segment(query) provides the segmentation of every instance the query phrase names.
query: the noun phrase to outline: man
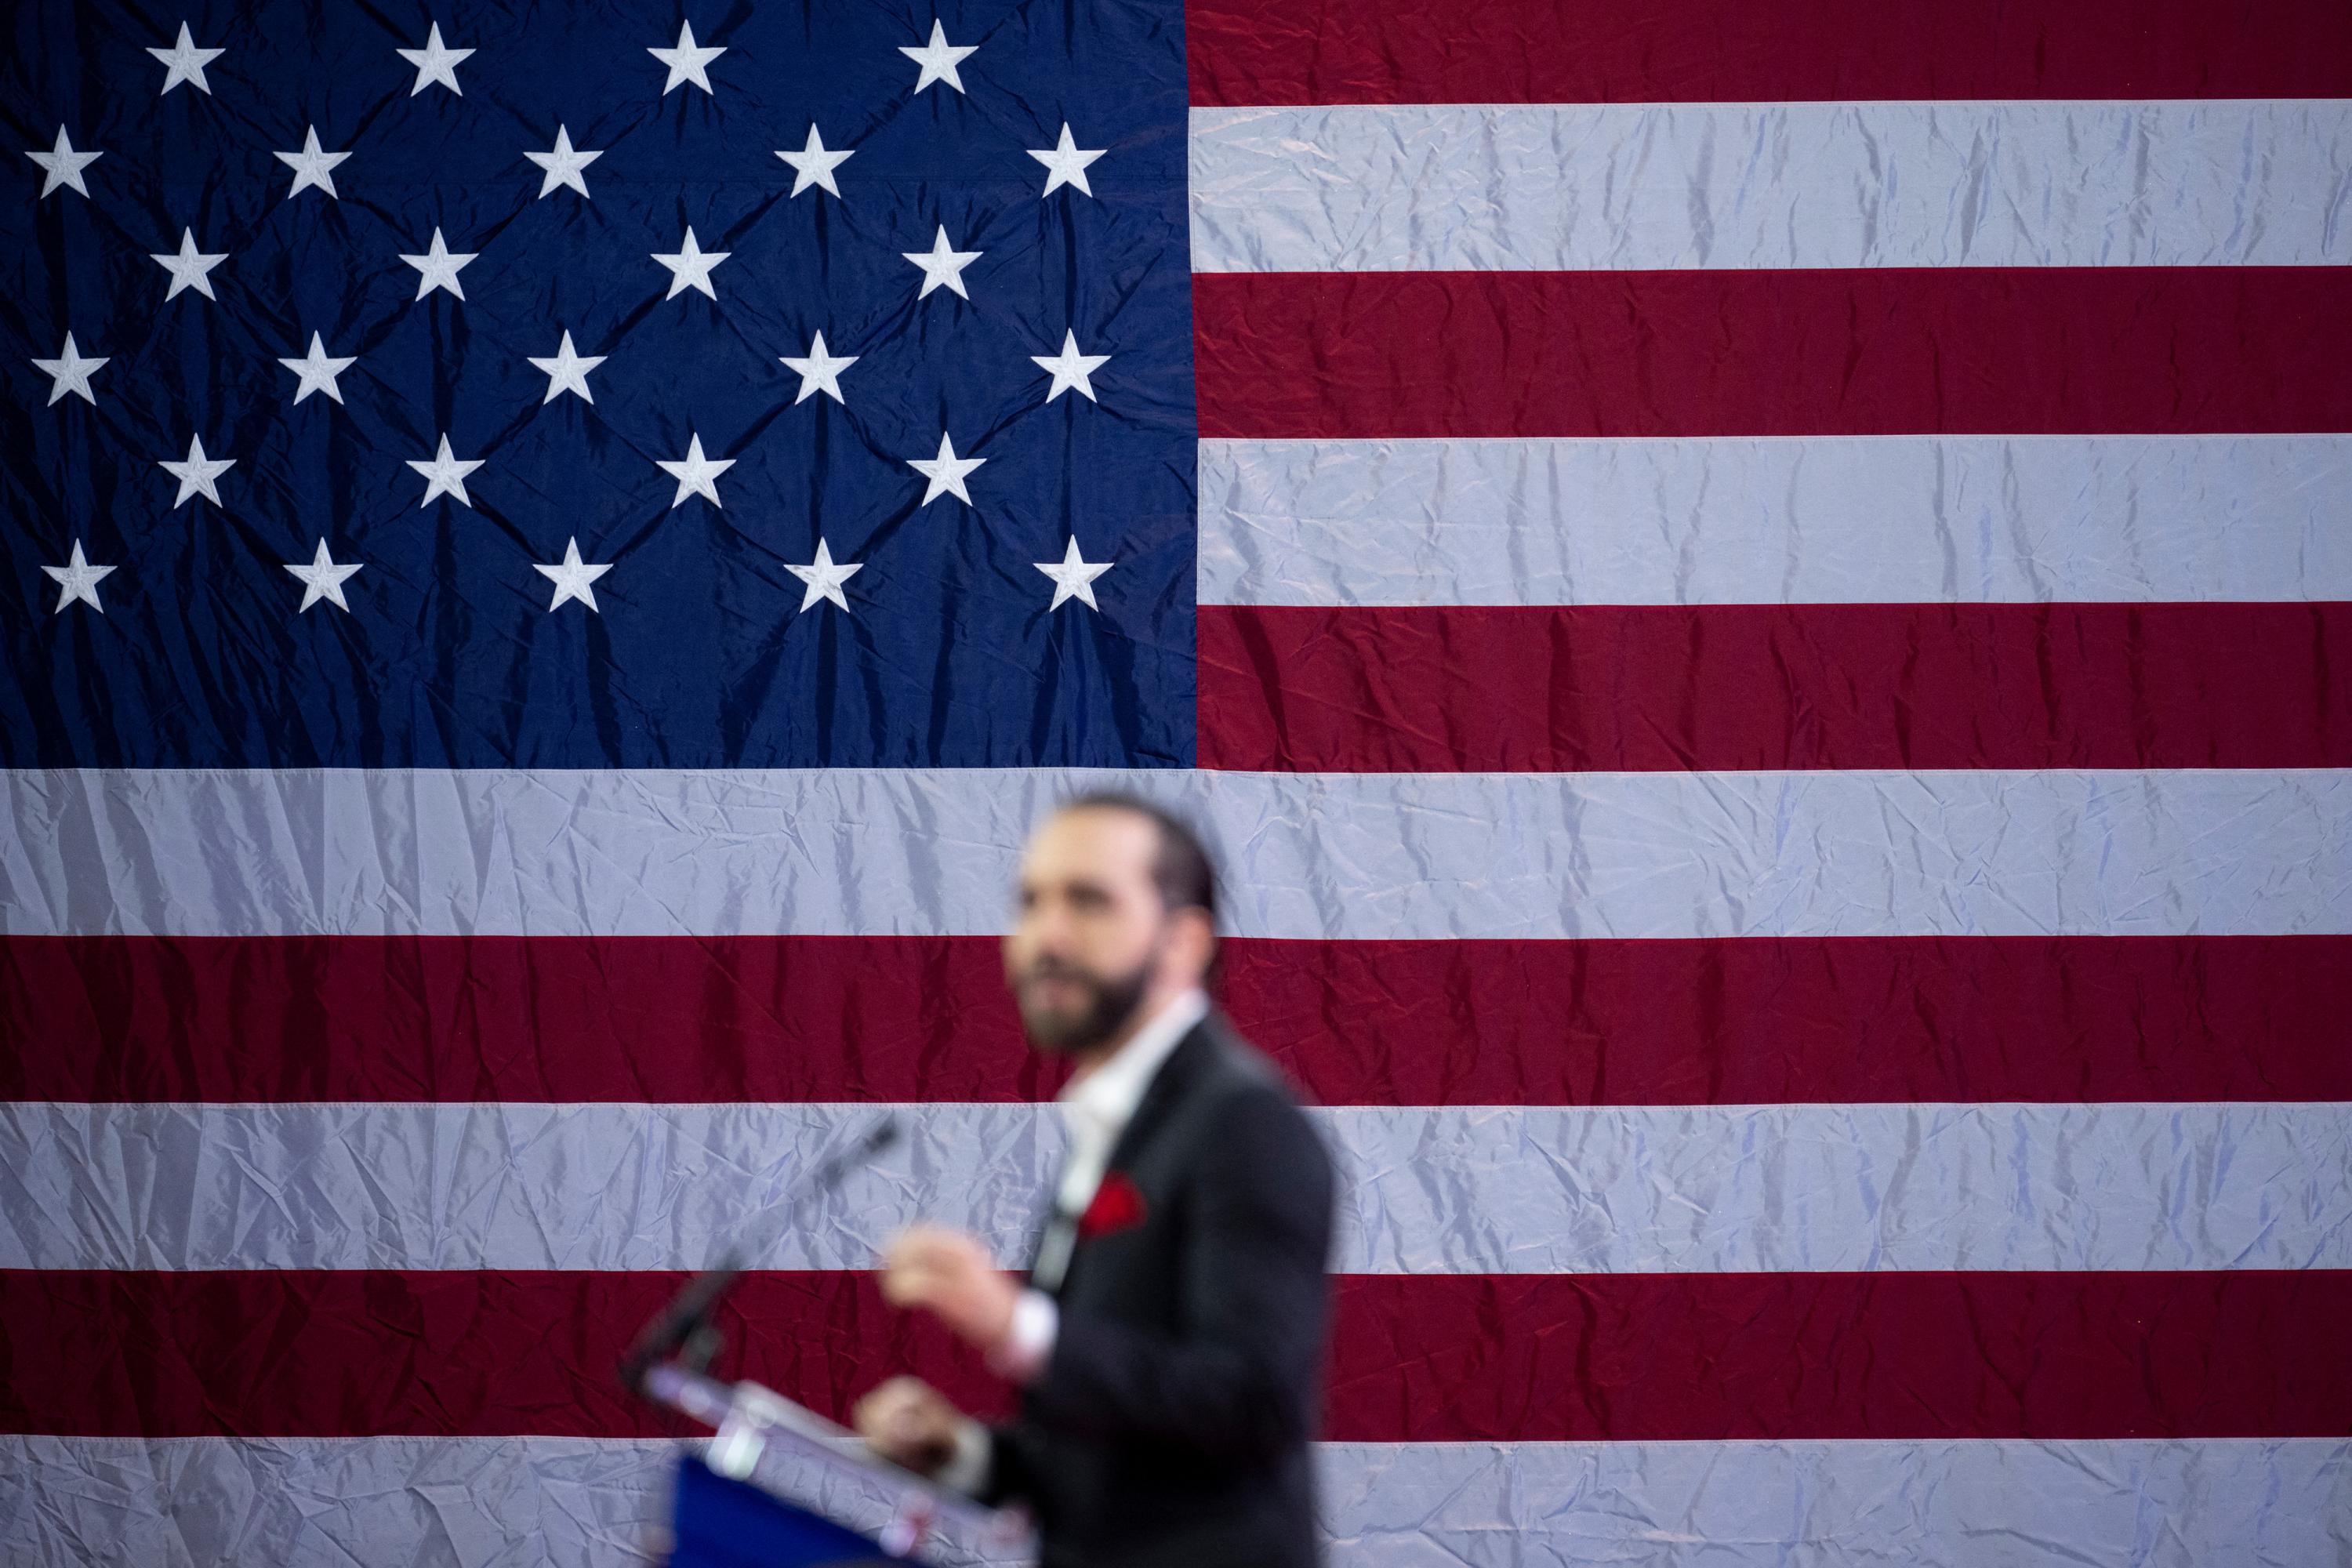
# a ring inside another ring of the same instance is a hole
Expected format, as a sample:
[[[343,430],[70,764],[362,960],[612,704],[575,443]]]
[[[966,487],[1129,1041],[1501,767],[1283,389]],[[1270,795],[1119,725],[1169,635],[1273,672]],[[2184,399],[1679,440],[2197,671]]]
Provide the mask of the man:
[[[1005,944],[1006,973],[1031,1042],[1074,1063],[1061,1102],[1070,1147],[1024,1289],[1003,1273],[976,1238],[935,1226],[911,1226],[886,1249],[881,1287],[892,1303],[930,1310],[1022,1388],[1016,1420],[986,1431],[917,1379],[893,1378],[860,1401],[853,1420],[877,1452],[993,1501],[1024,1499],[1037,1512],[1045,1563],[1290,1568],[1317,1563],[1310,1454],[1329,1305],[1326,1275],[1334,1187],[1328,1154],[1276,1071],[1212,1012],[1203,988],[1215,955],[1213,871],[1200,843],[1181,823],[1139,798],[1101,794],[1078,799],[1036,830],[1023,856],[1017,921]]]

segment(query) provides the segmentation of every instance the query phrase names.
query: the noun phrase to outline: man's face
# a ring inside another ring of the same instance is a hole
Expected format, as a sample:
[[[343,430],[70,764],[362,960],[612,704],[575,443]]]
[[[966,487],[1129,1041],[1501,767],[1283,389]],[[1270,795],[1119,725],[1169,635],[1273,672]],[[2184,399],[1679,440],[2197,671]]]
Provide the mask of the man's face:
[[[1116,1037],[1142,1005],[1165,947],[1170,919],[1151,871],[1159,842],[1155,825],[1126,810],[1083,809],[1061,813],[1038,828],[1024,852],[1015,924],[1005,941],[1006,974],[1031,1039],[1040,1048],[1063,1052],[1086,1051]]]

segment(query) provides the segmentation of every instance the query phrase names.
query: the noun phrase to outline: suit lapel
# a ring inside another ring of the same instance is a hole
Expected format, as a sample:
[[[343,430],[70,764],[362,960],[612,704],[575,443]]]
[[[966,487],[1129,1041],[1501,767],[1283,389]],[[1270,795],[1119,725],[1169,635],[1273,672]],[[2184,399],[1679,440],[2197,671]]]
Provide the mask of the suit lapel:
[[[1128,1170],[1137,1152],[1166,1119],[1214,1048],[1213,1013],[1196,1023],[1162,1062],[1129,1121],[1114,1142],[1106,1164],[1106,1173]]]
[[[1026,1255],[1026,1272],[1028,1282],[1042,1289],[1047,1288],[1036,1276],[1058,1210],[1050,1199],[1042,1215],[1032,1227]]]
[[[1193,1026],[1160,1064],[1134,1113],[1113,1143],[1103,1175],[1127,1171],[1137,1154],[1181,1099],[1184,1089],[1215,1048],[1213,1012]],[[1081,1246],[1075,1233],[1077,1215],[1063,1215],[1050,1201],[1030,1247],[1029,1283],[1056,1299],[1066,1290]],[[1040,1278],[1040,1267],[1055,1264],[1057,1251],[1059,1266],[1051,1279]]]

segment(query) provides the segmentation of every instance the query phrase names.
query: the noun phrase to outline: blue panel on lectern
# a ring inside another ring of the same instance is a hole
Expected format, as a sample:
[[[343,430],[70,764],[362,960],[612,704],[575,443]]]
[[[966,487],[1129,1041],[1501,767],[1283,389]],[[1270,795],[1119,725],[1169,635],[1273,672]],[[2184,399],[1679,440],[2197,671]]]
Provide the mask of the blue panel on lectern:
[[[813,1568],[816,1565],[887,1564],[903,1568],[900,1561],[885,1555],[877,1544],[823,1517],[785,1503],[749,1485],[715,1474],[697,1456],[686,1455],[678,1466],[674,1509],[673,1568]]]

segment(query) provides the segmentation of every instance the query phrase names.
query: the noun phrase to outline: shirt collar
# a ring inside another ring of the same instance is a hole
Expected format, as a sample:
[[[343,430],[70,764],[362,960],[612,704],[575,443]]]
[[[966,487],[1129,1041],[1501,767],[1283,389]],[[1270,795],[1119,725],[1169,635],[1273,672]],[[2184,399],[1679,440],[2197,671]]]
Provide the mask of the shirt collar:
[[[1171,1000],[1104,1064],[1074,1086],[1066,1088],[1059,1096],[1067,1120],[1085,1121],[1114,1133],[1131,1118],[1160,1066],[1181,1040],[1206,1015],[1210,1007],[1205,993],[1196,986]]]

